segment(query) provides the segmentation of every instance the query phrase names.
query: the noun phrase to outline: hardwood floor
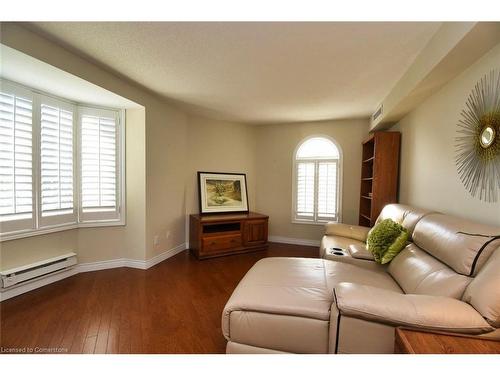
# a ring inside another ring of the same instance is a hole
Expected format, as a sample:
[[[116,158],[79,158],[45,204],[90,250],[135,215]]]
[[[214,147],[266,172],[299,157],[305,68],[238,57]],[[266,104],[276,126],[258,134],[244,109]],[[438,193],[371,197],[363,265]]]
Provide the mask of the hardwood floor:
[[[124,268],[82,273],[0,303],[0,346],[4,354],[9,347],[36,352],[89,353],[224,353],[226,343],[221,331],[221,315],[223,307],[241,278],[255,262],[264,257],[281,256],[318,257],[318,250],[314,247],[270,243],[269,250],[199,261],[185,251],[147,270]]]

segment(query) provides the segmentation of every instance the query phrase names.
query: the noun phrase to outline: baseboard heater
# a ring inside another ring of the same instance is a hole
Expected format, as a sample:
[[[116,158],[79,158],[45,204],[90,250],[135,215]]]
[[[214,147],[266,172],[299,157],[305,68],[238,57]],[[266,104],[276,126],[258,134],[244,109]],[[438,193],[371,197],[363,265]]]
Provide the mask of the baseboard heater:
[[[48,275],[68,269],[77,264],[77,258],[75,253],[71,252],[66,254],[51,258],[41,261],[3,271],[0,271],[1,281],[1,287],[5,289],[24,283],[34,281]]]

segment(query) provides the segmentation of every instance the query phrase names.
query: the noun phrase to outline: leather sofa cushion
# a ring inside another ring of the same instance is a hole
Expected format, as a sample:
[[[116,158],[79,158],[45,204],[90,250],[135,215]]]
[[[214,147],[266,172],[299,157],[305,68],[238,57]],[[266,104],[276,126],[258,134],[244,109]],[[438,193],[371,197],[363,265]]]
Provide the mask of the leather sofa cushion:
[[[476,274],[491,254],[500,244],[500,239],[494,241],[483,249],[482,248],[491,238],[486,236],[494,236],[500,234],[500,228],[480,224],[455,217],[441,214],[428,214],[417,223],[413,236],[414,243],[449,266],[457,272],[463,275],[472,276]],[[469,233],[464,234],[460,232]]]
[[[466,287],[470,283],[471,278],[458,274],[446,265],[417,247],[415,244],[410,244],[396,256],[389,265],[388,271],[406,293],[413,294],[421,294],[450,297],[452,298],[461,299]]]
[[[463,300],[469,303],[476,308],[481,315],[492,325],[500,329],[500,248],[498,248],[491,256],[490,258],[481,270],[469,285],[465,291],[463,298]]]
[[[230,331],[231,341],[257,347],[262,347],[274,350],[292,353],[328,353],[329,336],[329,321],[286,315],[271,314],[249,311],[235,311],[231,313],[231,324]]]
[[[222,330],[228,340],[232,340],[231,331],[235,325],[243,323],[241,319],[233,320],[232,313],[238,311],[256,312],[275,315],[300,317],[328,322],[330,318],[330,309],[334,299],[333,291],[336,284],[343,281],[347,281],[374,286],[393,291],[402,292],[396,282],[384,271],[369,270],[344,263],[321,259],[299,258],[266,258],[257,262],[248,272],[236,288],[225,307],[222,316]]]
[[[403,294],[370,286],[347,283],[339,283],[335,289],[337,307],[342,314],[370,321],[378,322],[395,326],[407,326],[422,329],[440,330],[451,332],[477,334],[493,331],[493,327],[489,325],[473,307],[466,303],[452,298],[425,295]]]
[[[416,224],[426,215],[432,212],[432,211],[417,208],[401,204],[387,204],[382,210],[379,216],[376,221],[375,225],[381,221],[387,219],[391,219],[396,222],[399,223],[408,230],[409,235],[409,239],[411,240]]]
[[[372,269],[362,268],[357,265],[353,265],[339,262],[325,260],[325,268],[328,287],[332,291],[339,282],[351,282],[366,285],[371,285],[379,288],[401,293],[403,292],[401,289],[391,276],[386,272],[386,268],[382,267],[375,262],[363,261],[365,263],[370,263],[379,267]]]

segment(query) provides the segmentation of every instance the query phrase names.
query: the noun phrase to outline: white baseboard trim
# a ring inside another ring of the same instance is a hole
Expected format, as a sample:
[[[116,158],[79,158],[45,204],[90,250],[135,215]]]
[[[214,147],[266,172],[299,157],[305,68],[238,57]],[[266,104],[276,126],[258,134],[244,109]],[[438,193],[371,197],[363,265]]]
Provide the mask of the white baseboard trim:
[[[156,256],[150,259],[145,261],[144,264],[145,267],[142,269],[148,269],[161,262],[169,258],[174,256],[183,251],[189,248],[187,244],[183,243],[179,245]],[[139,268],[141,267],[136,267]]]
[[[138,260],[125,258],[85,263],[78,264],[71,268],[63,270],[44,276],[33,281],[27,281],[23,283],[4,290],[0,290],[0,302],[19,295],[80,273],[123,267],[135,268],[145,270],[179,253],[187,248],[185,243],[183,243],[148,260]]]
[[[78,272],[77,273],[89,272],[115,268],[124,267],[129,267],[127,263],[131,261],[136,262],[145,262],[143,261],[138,261],[130,259],[120,258],[122,259],[117,259],[101,261],[84,263],[78,264],[75,266]],[[136,267],[131,267],[134,268]]]
[[[286,237],[278,236],[269,236],[268,240],[271,242],[290,244],[319,247],[320,245],[320,241],[318,240],[301,239],[295,238]]]

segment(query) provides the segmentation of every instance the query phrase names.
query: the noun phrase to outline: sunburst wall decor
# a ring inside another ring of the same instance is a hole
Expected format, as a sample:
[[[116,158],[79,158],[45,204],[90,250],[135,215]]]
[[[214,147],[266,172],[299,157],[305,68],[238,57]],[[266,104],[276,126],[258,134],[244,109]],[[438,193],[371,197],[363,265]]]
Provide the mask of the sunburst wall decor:
[[[458,123],[458,135],[455,139],[456,158],[455,159],[459,176],[466,189],[475,197],[487,202],[498,202],[500,187],[500,70],[496,69],[491,71],[478,81],[468,97],[465,106],[461,113],[461,118]]]

